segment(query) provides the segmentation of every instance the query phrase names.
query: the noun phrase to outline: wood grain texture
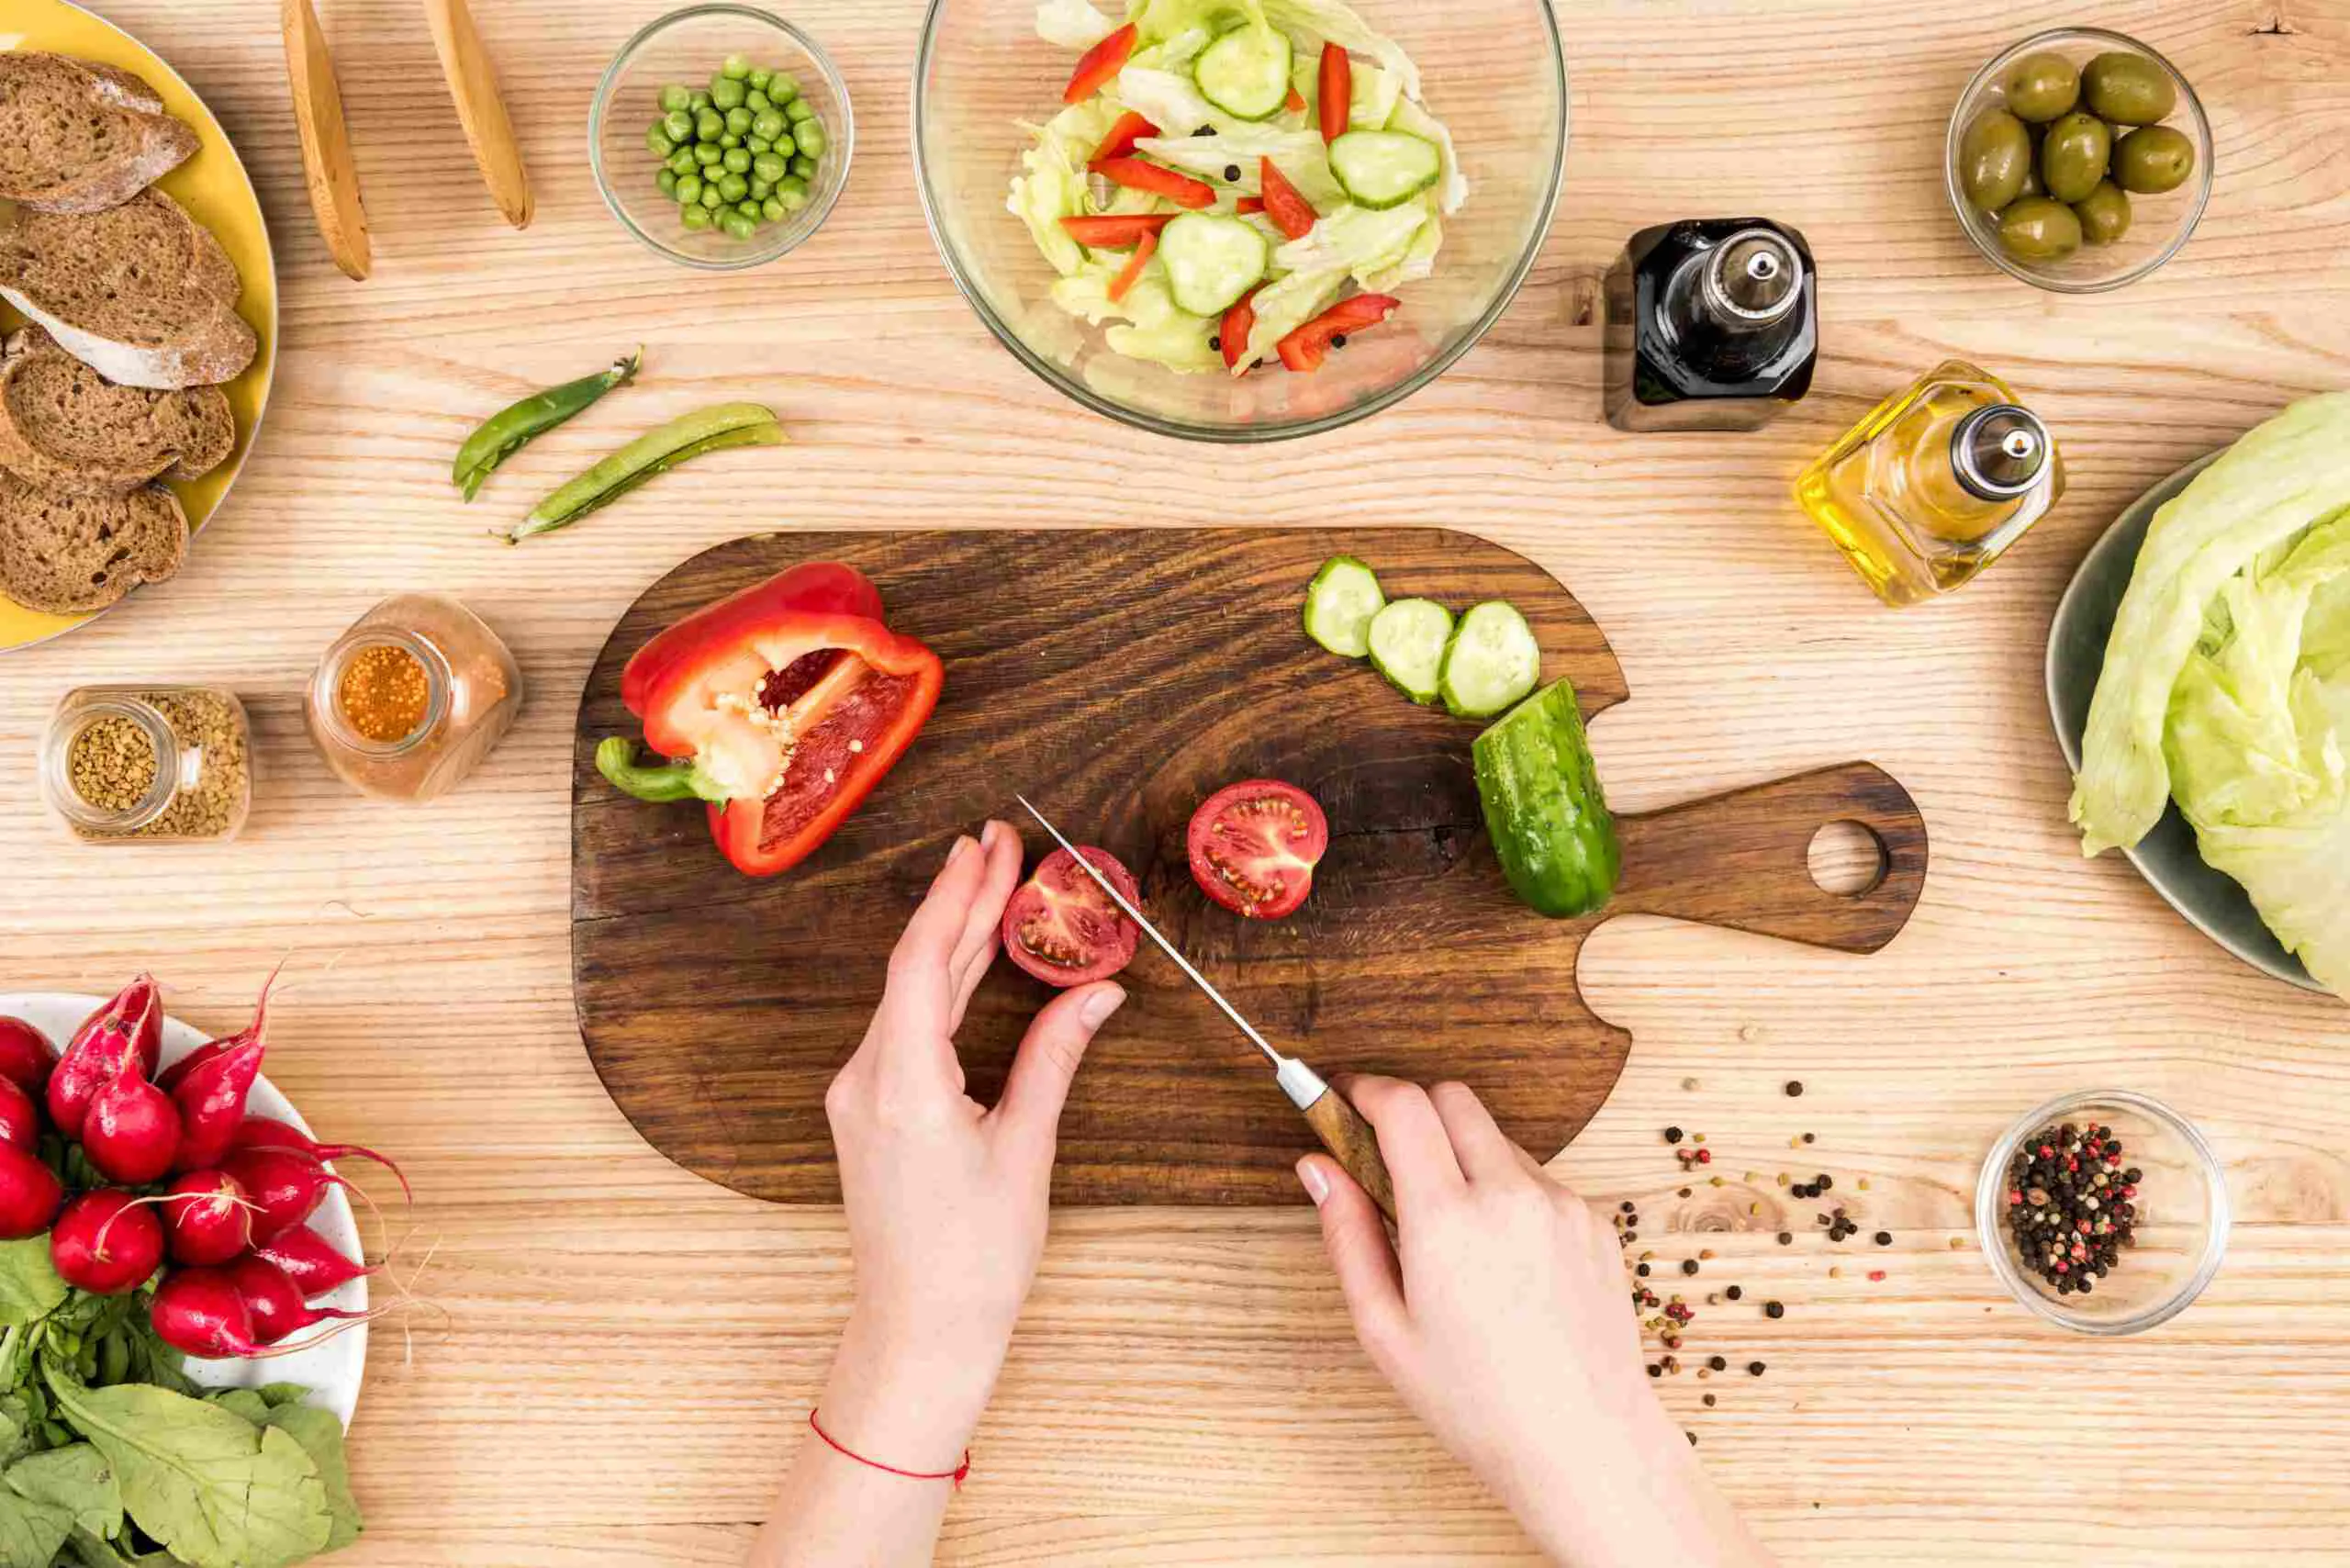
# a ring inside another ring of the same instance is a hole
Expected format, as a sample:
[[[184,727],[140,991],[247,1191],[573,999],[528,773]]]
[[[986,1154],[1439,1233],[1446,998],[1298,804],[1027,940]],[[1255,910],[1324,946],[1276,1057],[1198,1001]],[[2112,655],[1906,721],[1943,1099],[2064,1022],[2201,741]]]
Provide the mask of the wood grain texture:
[[[365,281],[372,270],[372,245],[331,49],[310,0],[283,0],[281,17],[293,114],[300,140],[311,207],[321,236],[339,268],[353,281]]]
[[[708,550],[666,575],[618,622],[580,703],[573,816],[575,996],[590,1059],[637,1130],[688,1169],[750,1195],[793,1204],[839,1201],[822,1092],[861,1036],[897,934],[955,837],[988,817],[1024,820],[1012,797],[1024,792],[1080,844],[1100,846],[1134,871],[1153,922],[1268,1038],[1322,1070],[1470,1082],[1516,1141],[1547,1159],[1588,1122],[1615,1083],[1631,1040],[1584,1005],[1574,978],[1582,945],[1617,909],[1578,921],[1543,921],[1510,894],[1489,847],[1469,756],[1479,725],[1405,700],[1366,663],[1331,657],[1302,633],[1301,595],[1323,561],[1342,554],[1374,564],[1391,597],[1516,603],[1541,639],[1545,680],[1570,679],[1587,719],[1625,698],[1622,671],[1598,626],[1558,581],[1513,551],[1445,530],[1002,532],[758,535]],[[800,564],[827,558],[857,566],[881,588],[892,628],[928,643],[946,664],[946,690],[924,734],[841,833],[784,877],[745,879],[708,845],[702,807],[650,805],[619,794],[595,769],[599,741],[642,732],[619,695],[629,658],[680,617]],[[1116,1032],[1094,1049],[1063,1114],[1055,1194],[1061,1203],[1295,1203],[1294,1161],[1315,1145],[1257,1056],[1165,956],[1147,945],[1122,979],[1130,997]],[[1882,948],[1915,908],[1925,875],[1926,827],[1906,792],[1880,768],[1855,764],[1623,823],[1632,887],[1619,910],[1703,921],[1863,953]],[[1316,798],[1333,826],[1311,901],[1287,922],[1245,922],[1216,908],[1192,881],[1185,834],[1199,803],[1228,783],[1283,778]],[[1005,962],[979,989],[957,1041],[974,1094],[991,1102],[1046,989]],[[1888,875],[1853,896],[1829,895],[1812,881],[1807,849],[1821,828],[1853,819],[1887,845]]]
[[[655,7],[610,0],[503,0],[478,12],[541,201],[524,234],[476,196],[476,174],[416,0],[324,0],[376,231],[377,276],[350,288],[314,236],[271,11],[248,0],[98,0],[190,77],[250,161],[280,244],[286,352],[252,465],[177,578],[61,642],[0,657],[0,978],[103,992],[151,961],[190,1020],[235,1028],[268,966],[290,951],[268,1071],[322,1129],[393,1150],[418,1181],[420,1287],[447,1311],[378,1335],[352,1452],[371,1532],[336,1568],[718,1568],[736,1562],[820,1384],[851,1290],[839,1215],[754,1204],[683,1173],[636,1137],[588,1063],[570,1006],[568,844],[576,697],[617,617],[678,559],[755,528],[1448,524],[1526,553],[1595,614],[1638,692],[1593,728],[1617,806],[1639,812],[1863,756],[1900,778],[1934,827],[1934,873],[1904,935],[1866,960],[1641,916],[1616,921],[1582,953],[1584,994],[1639,1039],[1613,1096],[1553,1169],[1597,1203],[1636,1200],[1663,1257],[1712,1248],[1707,1274],[1789,1310],[1705,1313],[1685,1346],[1770,1372],[1660,1385],[1718,1477],[1794,1566],[2037,1567],[2056,1549],[2138,1568],[2350,1565],[2350,1012],[2249,972],[2181,923],[2119,858],[2081,860],[2040,688],[2045,628],[2073,566],[2131,497],[2306,392],[2350,386],[2350,8],[2344,0],[1993,0],[1932,8],[1844,0],[1561,0],[1575,116],[1561,217],[1525,292],[1481,347],[1426,394],[1350,433],[1263,452],[1198,451],[1079,416],[1003,354],[951,288],[912,197],[907,93],[922,9],[902,0],[796,0],[789,12],[839,59],[865,131],[843,206],[786,263],[741,277],[690,279],[630,242],[596,196],[583,148],[596,76]],[[1532,1568],[1532,1550],[1388,1394],[1356,1349],[1304,1205],[1297,1210],[1102,1209],[1060,1221],[942,1554],[955,1568]],[[2200,231],[2161,274],[2109,297],[2056,300],[1977,258],[1944,207],[1938,167],[1947,109],[1977,65],[2023,33],[2077,21],[2117,27],[2180,63],[2212,114],[2221,167]],[[2151,1091],[2195,1117],[2226,1163],[2238,1220],[2227,1265],[2199,1305],[2156,1333],[2115,1345],[2068,1338],[2008,1302],[1964,1239],[1976,1165],[2007,1123],[2045,1097],[2102,1082]],[[1886,391],[1951,353],[2010,377],[2064,442],[2070,492],[1996,571],[1942,606],[1884,612],[1786,496],[1799,467]],[[1600,422],[1597,282],[1630,231],[1676,216],[1756,211],[1797,224],[1820,254],[1826,354],[1807,404],[1751,439],[1627,438]],[[299,687],[330,639],[384,593],[429,586],[463,596],[514,643],[538,699],[463,791],[409,812],[343,790],[302,740]],[[179,674],[226,681],[252,700],[264,771],[252,823],[229,848],[143,853],[69,846],[36,803],[31,739],[69,684]],[[486,536],[577,468],[655,422],[732,397],[776,405],[797,444],[689,466],[541,547],[509,550]],[[645,378],[518,456],[470,509],[449,488],[447,461],[475,420],[644,341]],[[1776,1247],[1788,1139],[1813,1132],[1802,1158],[1897,1246],[1841,1261],[1824,1243]],[[1727,1184],[1683,1186],[1657,1133],[1704,1129]]]

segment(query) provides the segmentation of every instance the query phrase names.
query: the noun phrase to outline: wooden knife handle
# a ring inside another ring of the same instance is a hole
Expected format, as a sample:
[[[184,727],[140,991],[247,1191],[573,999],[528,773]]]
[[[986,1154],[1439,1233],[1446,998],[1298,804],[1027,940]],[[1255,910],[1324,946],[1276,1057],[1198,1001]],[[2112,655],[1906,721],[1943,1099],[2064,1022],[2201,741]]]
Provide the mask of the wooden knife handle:
[[[1373,1128],[1337,1089],[1330,1089],[1304,1112],[1304,1117],[1332,1157],[1361,1186],[1391,1223],[1397,1218],[1391,1178],[1381,1153]]]

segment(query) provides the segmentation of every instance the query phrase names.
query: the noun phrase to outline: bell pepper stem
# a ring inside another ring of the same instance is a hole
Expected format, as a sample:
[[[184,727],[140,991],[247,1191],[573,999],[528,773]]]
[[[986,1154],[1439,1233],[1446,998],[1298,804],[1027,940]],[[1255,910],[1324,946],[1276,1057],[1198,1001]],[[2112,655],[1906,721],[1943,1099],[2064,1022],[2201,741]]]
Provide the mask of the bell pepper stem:
[[[657,803],[698,801],[724,805],[733,798],[708,777],[694,763],[672,761],[655,765],[641,765],[636,760],[637,746],[628,739],[616,736],[600,741],[596,755],[597,770],[616,789],[638,800]]]

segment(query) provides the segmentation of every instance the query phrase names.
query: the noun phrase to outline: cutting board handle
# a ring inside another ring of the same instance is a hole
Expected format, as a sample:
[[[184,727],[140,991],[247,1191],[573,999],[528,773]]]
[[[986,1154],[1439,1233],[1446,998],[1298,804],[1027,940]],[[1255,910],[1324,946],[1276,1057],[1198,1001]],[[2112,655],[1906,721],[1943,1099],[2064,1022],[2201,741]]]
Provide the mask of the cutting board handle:
[[[1922,892],[1929,858],[1927,825],[1913,799],[1896,778],[1874,764],[1854,762],[1684,804],[1654,813],[1622,817],[1623,874],[1610,913],[1658,914],[1854,953],[1875,953],[1904,928]],[[1830,892],[1816,883],[1809,867],[1810,846],[1821,828],[1849,821],[1874,835],[1884,856],[1881,875],[1856,893]]]

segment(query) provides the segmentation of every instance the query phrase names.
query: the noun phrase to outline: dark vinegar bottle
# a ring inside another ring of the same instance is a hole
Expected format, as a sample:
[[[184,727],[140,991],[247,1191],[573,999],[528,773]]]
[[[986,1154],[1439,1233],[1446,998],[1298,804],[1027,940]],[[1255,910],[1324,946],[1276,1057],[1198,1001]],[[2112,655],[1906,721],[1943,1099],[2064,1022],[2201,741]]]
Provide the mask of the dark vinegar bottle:
[[[1628,431],[1758,429],[1807,394],[1818,355],[1817,279],[1813,259],[1799,231],[1760,218],[1684,220],[1636,233],[1608,275],[1606,293],[1606,411],[1612,425]]]

